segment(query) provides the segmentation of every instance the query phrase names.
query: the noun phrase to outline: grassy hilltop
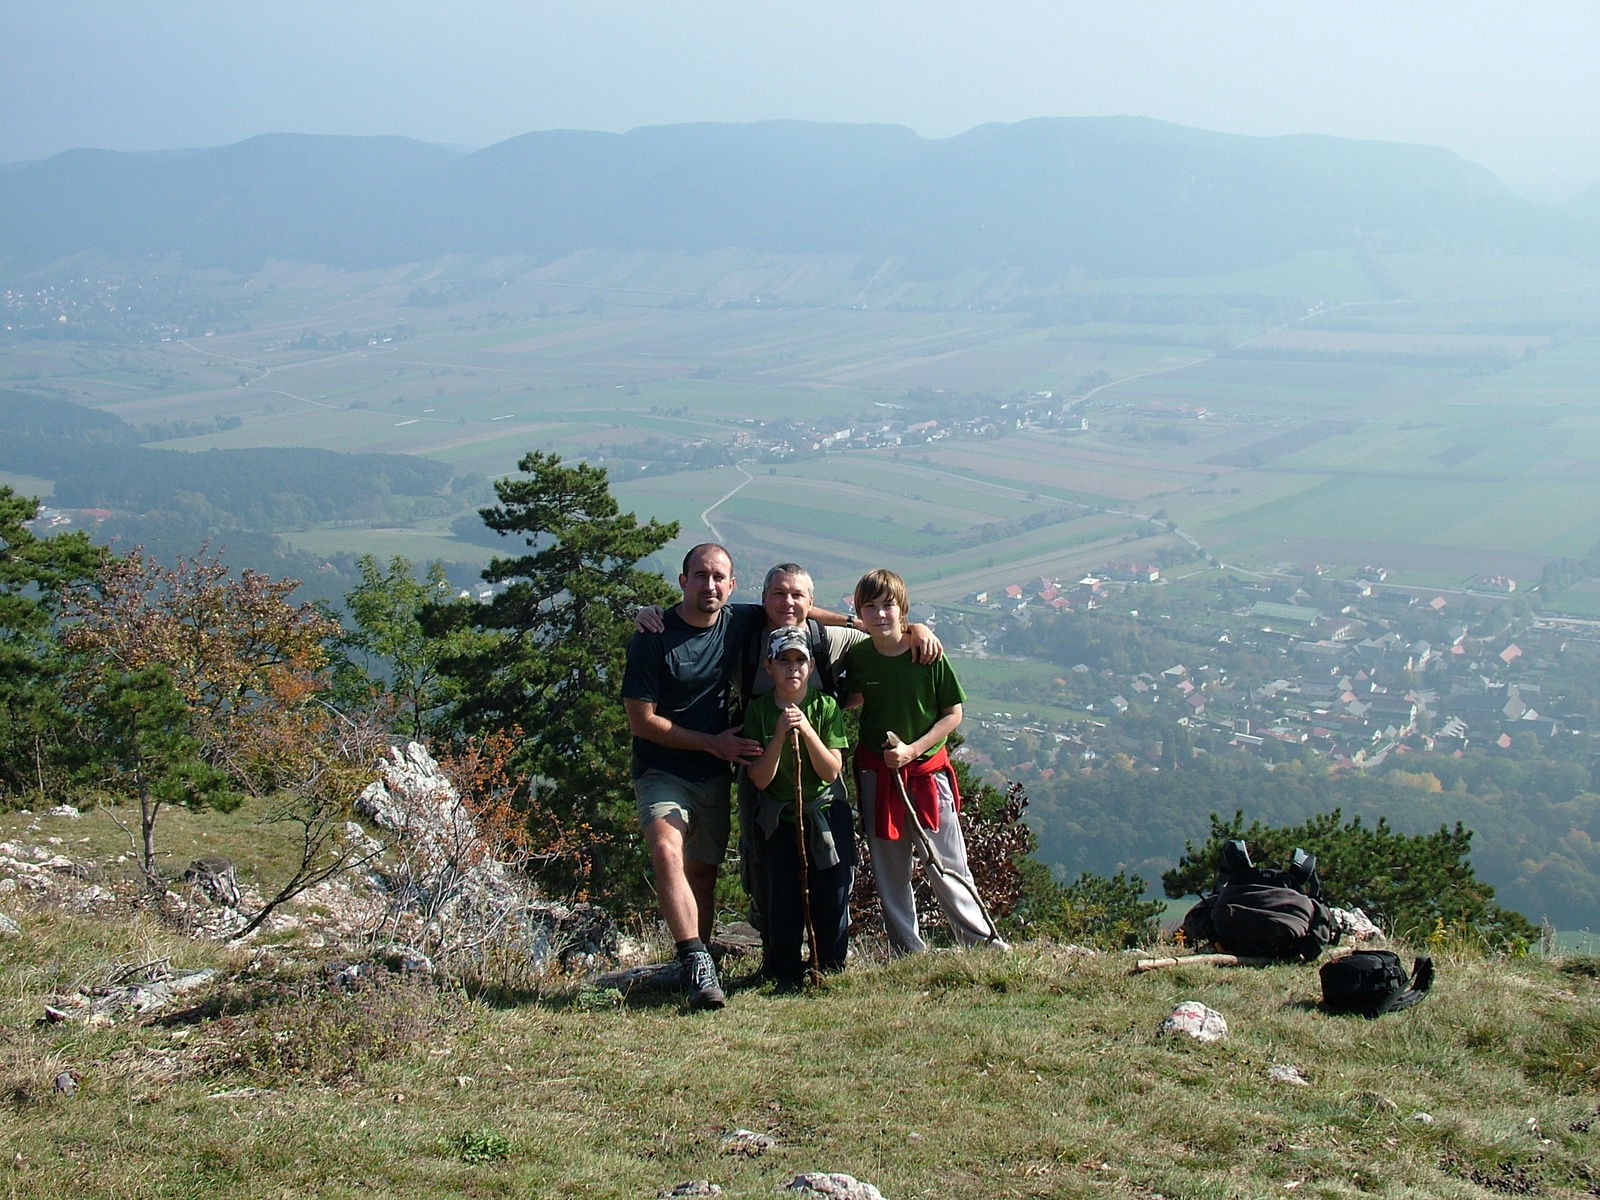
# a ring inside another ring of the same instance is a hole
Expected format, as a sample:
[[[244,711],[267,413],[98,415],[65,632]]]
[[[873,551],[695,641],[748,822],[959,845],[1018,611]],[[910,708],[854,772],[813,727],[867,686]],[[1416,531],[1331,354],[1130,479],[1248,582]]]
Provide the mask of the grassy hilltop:
[[[941,952],[888,965],[864,960],[814,994],[780,997],[761,987],[737,991],[723,1014],[687,1014],[674,996],[631,1001],[561,978],[497,1005],[394,976],[338,993],[305,930],[247,950],[188,940],[146,915],[73,915],[7,895],[0,906],[23,930],[0,941],[0,1077],[8,1116],[0,1140],[4,1194],[20,1197],[648,1197],[689,1179],[710,1178],[732,1196],[764,1196],[803,1170],[845,1171],[877,1185],[887,1197],[1139,1195],[1149,1197],[1481,1195],[1486,1190],[1579,1196],[1600,1187],[1600,985],[1593,960],[1509,961],[1441,953],[1435,992],[1418,1008],[1374,1022],[1320,1013],[1315,968],[1229,969],[1190,967],[1131,975],[1131,957],[1034,944],[1010,956]],[[166,958],[177,968],[220,966],[227,981],[168,1016],[104,1028],[38,1023],[46,995],[106,980],[109,966]],[[1233,1036],[1213,1046],[1157,1036],[1159,1020],[1181,1000],[1197,999],[1226,1014]],[[775,1146],[754,1156],[723,1145],[738,1127],[773,1137]],[[1300,1067],[1311,1087],[1272,1083],[1267,1069],[1280,1062]],[[92,834],[91,823],[45,820],[44,834]],[[64,1070],[81,1075],[76,1095],[59,1095],[51,1082]],[[169,845],[182,854],[202,847],[175,824]]]

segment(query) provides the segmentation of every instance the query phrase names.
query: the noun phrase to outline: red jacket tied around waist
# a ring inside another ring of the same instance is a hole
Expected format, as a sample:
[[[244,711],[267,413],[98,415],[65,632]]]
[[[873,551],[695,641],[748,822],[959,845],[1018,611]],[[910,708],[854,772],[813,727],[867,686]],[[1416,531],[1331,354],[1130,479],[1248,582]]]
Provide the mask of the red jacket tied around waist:
[[[899,774],[909,798],[922,825],[931,832],[938,831],[940,818],[937,778],[941,773],[947,777],[953,798],[955,811],[960,812],[961,798],[954,771],[945,746],[926,760],[913,762],[900,770]],[[907,818],[899,794],[889,777],[895,774],[879,754],[864,747],[858,747],[854,759],[855,772],[869,771],[875,773],[879,780],[875,792],[875,814],[873,835],[884,840],[896,840],[900,837]]]

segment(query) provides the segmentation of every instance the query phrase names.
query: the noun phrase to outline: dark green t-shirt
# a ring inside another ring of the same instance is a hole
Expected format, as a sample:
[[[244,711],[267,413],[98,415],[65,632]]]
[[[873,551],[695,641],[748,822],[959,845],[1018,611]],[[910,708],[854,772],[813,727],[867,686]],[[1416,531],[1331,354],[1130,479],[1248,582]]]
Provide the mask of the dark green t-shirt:
[[[812,687],[799,706],[826,747],[843,750],[848,745],[842,713],[836,701],[825,693]],[[779,708],[773,693],[768,692],[753,700],[745,714],[743,735],[766,746],[775,734]],[[795,793],[794,754],[791,744],[783,747],[773,779],[763,791],[776,800],[791,806]],[[802,795],[807,804],[819,799],[832,786],[819,778],[802,746]],[[793,818],[791,810],[786,815],[791,822]]]
[[[912,742],[928,731],[944,710],[965,702],[966,695],[946,657],[929,664],[916,664],[910,651],[889,658],[878,652],[870,639],[851,647],[844,657],[845,682],[842,690],[848,695],[860,694],[863,698],[860,725],[861,746],[881,755],[888,731],[893,731],[904,742]],[[928,758],[943,746],[943,740],[921,757]]]

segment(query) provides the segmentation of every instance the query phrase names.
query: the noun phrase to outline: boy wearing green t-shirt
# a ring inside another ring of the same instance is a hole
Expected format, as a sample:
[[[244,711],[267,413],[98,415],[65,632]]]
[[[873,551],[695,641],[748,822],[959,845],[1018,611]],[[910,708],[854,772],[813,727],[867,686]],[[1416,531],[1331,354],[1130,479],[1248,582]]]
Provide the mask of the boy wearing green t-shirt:
[[[965,694],[947,658],[921,665],[912,659],[904,618],[909,602],[904,581],[892,571],[878,568],[861,578],[854,595],[857,613],[871,638],[847,650],[844,660],[846,707],[861,705],[860,738],[854,764],[875,882],[892,951],[911,954],[927,948],[920,935],[912,885],[913,870],[923,851],[913,835],[911,804],[942,869],[924,872],[959,943],[1008,949],[982,910],[969,869],[959,816],[960,795],[944,743],[961,722]]]
[[[765,843],[767,933],[765,973],[782,988],[799,987],[805,975],[800,946],[805,929],[801,888],[808,889],[817,963],[821,970],[840,970],[845,966],[849,925],[848,902],[857,863],[851,809],[829,790],[842,771],[842,751],[848,744],[841,711],[833,697],[809,687],[811,667],[808,632],[802,627],[782,627],[770,634],[764,664],[775,690],[754,699],[744,714],[743,736],[765,746],[762,755],[747,766],[750,780],[757,787],[756,826]],[[797,768],[808,852],[804,881],[797,833],[795,806]],[[801,753],[797,764],[792,742],[798,730]]]

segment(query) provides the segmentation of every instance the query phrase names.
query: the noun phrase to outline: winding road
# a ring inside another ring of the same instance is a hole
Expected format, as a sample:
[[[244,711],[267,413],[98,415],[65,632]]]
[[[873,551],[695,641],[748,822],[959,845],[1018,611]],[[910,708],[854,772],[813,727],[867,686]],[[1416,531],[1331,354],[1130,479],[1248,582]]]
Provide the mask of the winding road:
[[[718,542],[722,541],[722,536],[710,518],[710,513],[731,498],[750,483],[754,481],[754,477],[740,464],[734,464],[735,468],[744,476],[744,480],[703,510],[700,516],[702,522]]]

